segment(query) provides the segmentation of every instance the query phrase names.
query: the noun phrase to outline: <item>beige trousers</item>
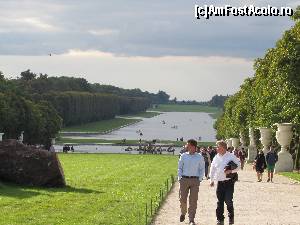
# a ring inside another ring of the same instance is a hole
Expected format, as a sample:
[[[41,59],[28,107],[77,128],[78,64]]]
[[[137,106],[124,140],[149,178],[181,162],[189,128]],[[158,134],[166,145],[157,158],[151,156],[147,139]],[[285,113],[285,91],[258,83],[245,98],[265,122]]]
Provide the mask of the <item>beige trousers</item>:
[[[195,217],[197,206],[198,195],[200,182],[198,178],[182,178],[180,181],[179,197],[181,212],[182,215],[185,215],[187,212],[187,198],[189,194],[189,205],[188,212],[190,221],[193,221]]]

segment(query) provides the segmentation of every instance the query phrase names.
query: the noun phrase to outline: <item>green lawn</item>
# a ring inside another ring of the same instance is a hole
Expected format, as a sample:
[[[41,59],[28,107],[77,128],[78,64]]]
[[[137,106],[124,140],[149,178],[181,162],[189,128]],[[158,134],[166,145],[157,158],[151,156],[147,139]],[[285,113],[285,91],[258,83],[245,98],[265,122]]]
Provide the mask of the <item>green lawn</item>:
[[[60,154],[59,157],[63,166],[68,187],[64,188],[42,188],[22,187],[4,183],[0,185],[1,197],[0,205],[1,211],[0,224],[6,225],[23,224],[45,225],[62,224],[76,224],[80,225],[87,224],[100,224],[104,225],[119,224],[138,225],[145,224],[145,203],[159,195],[160,188],[164,186],[165,180],[169,178],[171,174],[176,175],[178,157],[162,155],[154,155],[88,154]]]
[[[283,173],[279,173],[282,175],[288,177],[292,179],[300,182],[300,173],[296,172],[281,172]]]
[[[129,117],[137,117],[150,118],[154,117],[161,114],[162,113],[154,112],[142,112],[135,114],[130,114],[122,115],[120,116]]]
[[[119,128],[122,126],[131,124],[142,120],[136,119],[116,118],[114,119],[104,120],[96,122],[88,123],[82,125],[65,127],[65,128],[62,129],[62,132],[105,132],[110,130]]]
[[[202,112],[211,113],[213,118],[215,118],[221,114],[222,112],[222,110],[220,108],[207,106],[195,105],[188,105],[170,104],[159,104],[157,108],[154,108],[150,110],[152,111],[171,112]]]
[[[56,141],[57,144],[66,144],[64,143],[73,144],[97,144],[101,143],[106,144],[104,143],[122,144],[126,145],[127,144],[139,144],[139,140],[126,140],[125,144],[124,142],[123,144],[122,140],[115,140],[97,139],[79,139],[65,138],[61,138]],[[177,141],[161,140],[160,143],[168,144],[172,144],[179,147],[183,146],[186,142]],[[215,142],[198,142],[199,147],[200,146],[204,146],[215,145]]]

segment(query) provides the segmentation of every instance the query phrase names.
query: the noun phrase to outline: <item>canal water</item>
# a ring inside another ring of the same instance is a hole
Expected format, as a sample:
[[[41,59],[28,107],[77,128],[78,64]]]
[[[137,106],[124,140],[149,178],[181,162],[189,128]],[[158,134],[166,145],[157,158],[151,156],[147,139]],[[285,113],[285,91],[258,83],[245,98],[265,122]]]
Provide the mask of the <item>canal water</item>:
[[[128,140],[151,140],[155,139],[160,140],[167,140],[176,141],[178,137],[178,139],[183,138],[185,142],[188,139],[192,138],[199,141],[208,142],[214,142],[216,133],[213,127],[214,120],[208,113],[196,112],[167,112],[151,118],[145,118],[140,122],[114,131],[108,134],[103,135],[99,134],[87,135],[81,135],[71,136],[71,138],[93,138],[113,140],[127,139]]]
[[[75,139],[77,138],[81,139],[88,138],[96,139],[119,140],[123,139],[132,140],[137,140],[142,139],[142,141],[161,140],[166,140],[175,141],[182,138],[185,141],[192,138],[198,141],[208,142],[212,142],[216,141],[215,137],[216,133],[213,126],[215,120],[207,113],[197,112],[165,112],[157,116],[150,118],[140,118],[143,120],[135,124],[124,127],[105,135],[95,134],[90,135],[84,134],[73,136],[67,136]],[[139,154],[138,150],[129,152],[124,150],[128,147],[126,146],[96,145],[74,145],[75,152],[86,153],[122,153]],[[62,151],[62,145],[54,145],[56,151]],[[181,148],[175,148],[175,154],[178,155]],[[163,152],[163,154],[172,154],[174,153]]]

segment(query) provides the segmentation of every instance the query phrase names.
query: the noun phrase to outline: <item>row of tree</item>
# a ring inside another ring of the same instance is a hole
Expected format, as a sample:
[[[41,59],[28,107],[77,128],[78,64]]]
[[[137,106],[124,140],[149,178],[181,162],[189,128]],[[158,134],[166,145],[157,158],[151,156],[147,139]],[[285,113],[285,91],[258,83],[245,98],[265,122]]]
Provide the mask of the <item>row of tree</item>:
[[[51,92],[64,92],[68,91],[96,93],[109,94],[118,95],[116,96],[132,97],[147,98],[151,103],[158,104],[164,104],[169,102],[170,96],[165,92],[160,90],[157,94],[151,93],[147,91],[142,91],[138,88],[132,89],[125,89],[110,85],[101,84],[97,83],[92,84],[83,78],[67,77],[64,76],[60,77],[50,77],[46,74],[41,74],[37,75],[29,70],[26,70],[20,74],[20,79],[14,80],[21,86],[26,90],[31,93],[36,93],[41,94]]]
[[[224,114],[216,121],[215,126],[217,130],[217,138],[237,137],[240,132],[246,137],[248,137],[248,127],[272,127],[275,134],[276,127],[272,126],[276,123],[289,122],[294,123],[294,137],[293,144],[290,149],[292,154],[297,155],[296,164],[299,168],[300,153],[299,148],[300,120],[300,29],[300,22],[296,13],[294,18],[296,22],[292,28],[285,32],[282,38],[276,43],[276,47],[268,50],[263,58],[257,59],[254,64],[255,76],[251,78],[246,79],[237,93],[227,99],[224,109]],[[276,143],[275,138],[273,134],[273,142]],[[259,135],[257,131],[256,135]]]
[[[41,74],[38,76],[29,70],[21,73],[20,78],[16,79],[6,79],[1,71],[0,74],[0,131],[5,133],[5,138],[18,138],[21,132],[24,131],[24,142],[31,144],[42,144],[49,146],[51,137],[55,137],[62,126],[74,125],[79,124],[113,118],[117,115],[133,113],[144,111],[151,105],[153,96],[156,96],[156,101],[161,103],[170,97],[162,91],[156,94],[150,94],[143,92],[138,89],[130,90],[126,90],[111,86],[111,90],[118,90],[118,92],[109,91],[105,93],[106,89],[100,90],[101,84],[90,84],[84,78],[55,77],[51,77]]]
[[[215,95],[210,99],[212,100],[199,102],[195,100],[185,101],[186,100],[178,101],[176,97],[173,99],[168,102],[174,104],[187,105],[195,105],[210,106],[214,107],[223,108],[224,106],[224,104],[227,98],[229,98],[229,95],[224,96],[222,95]]]
[[[147,98],[133,97],[125,97],[109,94],[104,94],[84,92],[51,92],[38,96],[36,94],[36,99],[46,100],[52,104],[62,118],[63,120],[63,125],[66,126],[80,124],[95,121],[97,121],[114,118],[117,115],[133,113],[144,111],[150,106],[150,102]]]

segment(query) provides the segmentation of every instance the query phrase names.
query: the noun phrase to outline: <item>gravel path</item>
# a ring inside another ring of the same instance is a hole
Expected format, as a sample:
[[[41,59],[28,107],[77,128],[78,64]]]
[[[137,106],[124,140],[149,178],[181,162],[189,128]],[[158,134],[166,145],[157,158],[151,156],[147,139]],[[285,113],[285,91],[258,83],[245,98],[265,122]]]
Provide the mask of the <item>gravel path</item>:
[[[240,181],[236,183],[234,195],[235,217],[235,225],[300,225],[300,184],[283,176],[275,175],[274,179],[274,183],[266,183],[266,172],[264,173],[263,182],[260,183],[256,181],[256,174],[248,164],[244,170],[239,172],[239,177]],[[216,188],[211,188],[208,181],[204,180],[200,186],[197,214],[196,215],[195,221],[197,225],[212,225],[216,224],[215,212],[216,204],[216,198],[215,194]],[[188,224],[188,215],[184,223],[179,223],[180,210],[178,196],[179,184],[177,181],[154,220],[153,225],[184,225]],[[226,215],[225,224],[228,224],[228,218]]]

